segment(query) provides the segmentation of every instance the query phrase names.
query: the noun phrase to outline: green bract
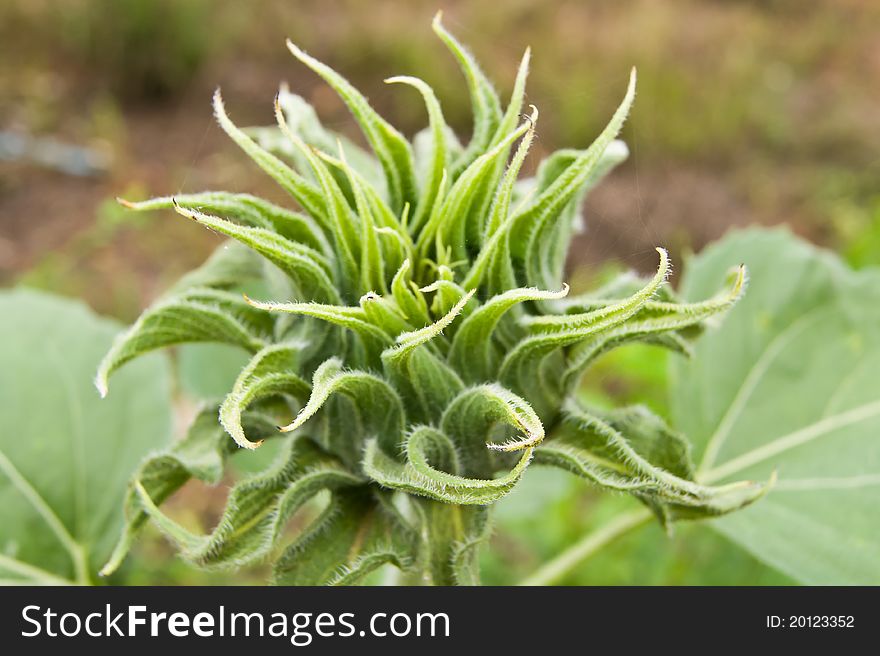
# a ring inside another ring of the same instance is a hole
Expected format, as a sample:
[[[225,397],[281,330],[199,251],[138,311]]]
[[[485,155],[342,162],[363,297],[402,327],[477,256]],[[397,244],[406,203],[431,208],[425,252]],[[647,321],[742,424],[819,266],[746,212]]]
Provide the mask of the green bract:
[[[298,212],[244,194],[212,192],[124,204],[138,210],[168,208],[232,240],[145,313],[114,345],[100,366],[96,383],[104,394],[110,374],[133,357],[157,347],[209,340],[238,346],[253,355],[226,398],[200,415],[184,440],[141,465],[126,500],[127,528],[105,572],[115,569],[139,528],[149,517],[179,545],[185,557],[202,566],[233,566],[269,556],[275,582],[284,584],[353,583],[388,562],[404,570],[403,581],[440,584],[478,582],[476,555],[488,532],[489,506],[509,492],[532,462],[559,467],[613,490],[628,492],[643,500],[662,522],[723,514],[752,502],[765,486],[749,482],[710,487],[696,483],[686,441],[641,407],[600,414],[580,405],[574,391],[591,362],[609,349],[639,340],[685,353],[707,318],[727,310],[744,290],[745,270],[733,272],[729,289],[706,301],[679,304],[666,284],[670,261],[660,248],[658,273],[645,281],[629,275],[592,294],[571,299],[561,277],[581,198],[628,152],[617,137],[635,96],[635,73],[611,122],[588,149],[558,151],[542,163],[534,179],[519,180],[519,171],[537,128],[538,110],[521,114],[530,53],[525,53],[507,109],[469,54],[437,21],[433,29],[461,65],[474,104],[473,138],[463,147],[446,124],[430,86],[411,76],[386,80],[411,86],[425,104],[430,125],[411,142],[372,110],[366,99],[336,72],[288,43],[291,52],[339,93],[360,126],[372,153],[324,129],[309,104],[283,88],[276,100],[277,127],[241,130],[229,119],[218,91],[213,102],[218,122],[231,138],[294,198]],[[220,524],[208,535],[194,535],[164,515],[158,506],[191,477],[218,482],[228,455],[237,446],[253,450],[267,439],[284,440],[278,461],[268,470],[234,485]],[[323,513],[289,543],[288,519],[321,491],[330,493]],[[254,288],[265,290],[259,300],[239,293]]]

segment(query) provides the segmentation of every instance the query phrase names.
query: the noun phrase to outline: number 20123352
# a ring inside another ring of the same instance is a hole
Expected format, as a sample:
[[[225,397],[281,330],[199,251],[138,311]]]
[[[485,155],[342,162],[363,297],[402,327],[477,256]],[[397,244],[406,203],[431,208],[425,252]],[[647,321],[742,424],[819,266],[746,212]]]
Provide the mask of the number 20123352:
[[[850,615],[796,615],[786,616],[768,615],[766,618],[766,628],[854,628],[854,616]]]

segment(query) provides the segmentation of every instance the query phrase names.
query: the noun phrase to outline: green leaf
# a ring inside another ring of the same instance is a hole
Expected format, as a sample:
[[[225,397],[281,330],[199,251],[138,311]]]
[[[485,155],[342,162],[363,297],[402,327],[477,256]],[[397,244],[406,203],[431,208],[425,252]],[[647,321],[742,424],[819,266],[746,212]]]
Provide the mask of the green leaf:
[[[139,489],[143,489],[154,504],[161,504],[192,478],[212,484],[219,484],[228,457],[236,446],[217,421],[217,406],[210,406],[200,412],[189,428],[185,438],[174,443],[167,449],[149,457],[140,465],[128,490],[125,501],[126,524],[112,555],[101,571],[101,575],[109,575],[117,569],[130,549],[138,533],[149,517],[143,505]],[[274,433],[274,426],[261,417],[251,417],[248,422],[250,433],[267,437]]]
[[[369,191],[362,178],[357,175],[343,158],[339,163],[351,186],[357,212],[360,218],[360,278],[361,282],[360,291],[367,293],[377,291],[383,294],[386,290],[385,271],[384,260],[377,228],[381,224],[381,220],[374,215],[373,206],[368,199]]]
[[[175,205],[185,209],[218,216],[254,227],[270,229],[289,240],[306,245],[325,256],[332,252],[329,244],[321,228],[315,220],[305,214],[294,212],[249,194],[238,194],[215,191],[156,198],[139,202],[119,201],[127,208],[139,211],[152,211],[160,209],[175,209]],[[233,279],[233,284],[241,284],[241,279]]]
[[[376,325],[381,326],[387,334],[401,334],[412,330],[413,326],[406,318],[391,295],[382,297],[373,293],[367,293],[360,300],[360,305],[367,319]]]
[[[385,173],[392,208],[396,211],[400,211],[405,203],[416,204],[417,194],[412,153],[409,143],[398,131],[374,111],[365,97],[346,80],[328,66],[308,55],[288,40],[286,45],[293,55],[320,76],[336,91],[352,113],[379,160]]]
[[[456,59],[466,79],[472,103],[474,120],[472,137],[466,149],[453,164],[452,178],[456,179],[461,172],[490,147],[492,139],[502,119],[502,112],[498,96],[494,88],[472,56],[442,25],[442,12],[438,12],[433,19],[433,29]]]
[[[551,231],[552,236],[546,240],[536,235],[534,246],[542,252],[541,258],[547,261],[547,269],[559,275],[563,271],[572,234],[583,229],[583,221],[580,211],[585,196],[613,169],[627,159],[629,152],[623,141],[613,139],[602,153],[598,161],[567,202],[559,211],[558,217],[554,221]],[[571,166],[583,164],[583,160],[592,156],[589,150],[564,149],[555,152],[542,162],[537,173],[536,190],[539,199]],[[515,217],[512,223],[516,223],[520,220]]]
[[[316,303],[290,303],[262,302],[247,298],[247,302],[254,307],[271,312],[279,312],[316,318],[348,329],[355,333],[363,342],[369,358],[376,358],[388,344],[392,342],[392,338],[380,327],[367,320],[366,312],[360,307],[353,307]]]
[[[420,200],[410,223],[410,230],[412,234],[417,234],[422,225],[429,216],[438,193],[447,164],[448,157],[446,144],[448,128],[444,119],[440,105],[431,87],[422,80],[411,76],[395,76],[385,80],[386,83],[402,83],[413,87],[422,95],[428,112],[430,128],[432,137],[431,160],[421,193]]]
[[[289,90],[286,84],[282,83],[276,100],[283,111],[287,125],[308,144],[320,151],[333,152],[340,146],[346,157],[356,171],[367,179],[371,187],[377,188],[386,196],[385,182],[381,167],[375,157],[345,136],[327,129],[321,122],[315,110],[305,99]],[[308,170],[308,163],[303,157],[301,152],[276,128],[252,129],[247,131],[256,135],[261,144],[273,151],[277,151],[295,162],[298,170],[303,171]]]
[[[682,436],[673,432],[657,417],[642,407],[626,408],[601,415],[586,410],[570,400],[565,405],[565,419],[562,429],[546,444],[537,450],[536,463],[560,467],[610,490],[628,492],[643,501],[653,510],[664,525],[678,519],[693,519],[722,515],[749,505],[766,493],[766,485],[746,481],[715,487],[700,485],[694,481],[694,469],[689,454],[689,445]]]
[[[451,504],[466,505],[488,505],[496,502],[508,494],[519,479],[531,460],[533,449],[527,449],[509,472],[494,479],[473,478],[461,476],[426,476],[418,471],[409,463],[402,463],[384,453],[378,446],[375,439],[367,443],[363,464],[364,472],[374,481],[385,487]]]
[[[525,400],[497,384],[485,384],[464,390],[447,408],[441,420],[442,428],[449,433],[462,454],[466,454],[469,450],[483,446],[502,452],[513,452],[537,446],[544,438],[544,428],[538,416]],[[501,442],[492,442],[487,439],[490,429],[499,422],[509,425],[520,433],[519,437]]]
[[[517,304],[530,301],[557,299],[564,297],[568,293],[569,287],[565,284],[560,292],[544,291],[531,288],[513,289],[493,297],[467,317],[453,340],[449,361],[456,369],[462,372],[468,383],[481,382],[489,379],[496,370],[500,356],[500,348],[492,339],[495,328],[505,313]]]
[[[303,536],[293,543],[273,566],[273,583],[277,585],[353,585],[381,566],[389,563],[404,569],[413,563],[416,534],[388,501],[365,489],[335,492],[328,507]]]
[[[496,259],[501,257],[506,263],[509,259],[509,233],[514,223],[510,217],[510,205],[521,168],[535,134],[535,124],[538,114],[535,107],[529,120],[531,125],[521,140],[496,192],[483,228],[482,246],[463,282],[465,288],[474,288],[480,285],[485,274],[492,268],[497,268]],[[507,280],[490,280],[490,292],[501,290],[505,291],[515,284],[515,279],[512,274]]]
[[[230,491],[225,510],[214,530],[206,535],[196,534],[186,529],[162,512],[141,481],[135,480],[134,485],[142,508],[156,524],[180,549],[184,558],[198,565],[216,567],[237,567],[260,558],[282,540],[286,521],[305,503],[323,490],[363,484],[362,480],[342,467],[336,459],[328,455],[306,437],[286,439],[286,448],[281,451],[277,460],[265,471],[240,481]]]
[[[524,400],[497,385],[484,385],[464,390],[450,403],[440,420],[441,431],[424,425],[413,429],[407,437],[405,450],[408,461],[402,463],[381,449],[375,440],[368,442],[363,463],[364,470],[369,477],[384,486],[447,503],[466,505],[484,505],[493,503],[509,493],[529,464],[535,447],[544,437],[544,429],[538,417]],[[495,472],[504,466],[491,455],[495,452],[519,452],[519,459],[511,469],[503,475],[495,477]],[[493,435],[499,426],[508,428],[499,441],[492,441]],[[510,432],[520,436],[510,440]]]
[[[453,576],[456,584],[461,585],[473,586],[480,585],[480,569],[479,556],[481,548],[488,542],[491,532],[490,514],[488,508],[475,508],[461,509],[464,519],[461,534],[454,545],[451,562]]]
[[[419,521],[422,534],[427,537],[421,542],[417,564],[418,571],[402,582],[420,585],[479,585],[480,577],[477,556],[480,547],[487,541],[490,531],[490,510],[481,506],[462,506],[444,503],[424,498],[415,498],[410,503]]]
[[[176,351],[177,378],[182,392],[194,399],[204,401],[214,401],[223,398],[231,389],[243,367],[250,361],[250,354],[242,349],[225,344],[209,343],[193,343],[179,346]]]
[[[334,273],[330,261],[323,255],[310,247],[289,240],[266,228],[244,226],[194,210],[175,205],[176,212],[210,229],[235,239],[254,250],[280,269],[290,277],[299,293],[321,302],[339,302],[340,297],[333,282]]]
[[[437,321],[429,325],[414,331],[398,335],[395,346],[382,356],[384,360],[395,361],[404,359],[420,346],[428,343],[443,333],[463,310],[475,293],[473,289],[464,296]],[[424,287],[421,291],[425,291]]]
[[[191,289],[182,295],[171,297],[160,301],[144,313],[132,327],[118,335],[98,367],[95,384],[102,396],[107,396],[109,376],[127,362],[149,351],[173,345],[191,342],[218,342],[238,346],[253,353],[261,348],[269,325],[257,315],[253,315],[253,309],[238,296],[207,289]],[[241,319],[252,319],[247,324]]]
[[[318,154],[291,131],[285,122],[284,115],[276,99],[275,113],[279,128],[303,154],[319,183],[322,195],[328,207],[327,217],[330,231],[333,236],[338,273],[337,280],[342,292],[342,296],[351,296],[352,282],[357,279],[357,258],[361,246],[360,241],[361,235],[357,235],[358,227],[347,197],[327,166]]]
[[[562,386],[566,389],[573,389],[588,367],[602,354],[621,345],[636,341],[655,344],[690,357],[693,353],[690,340],[700,335],[706,322],[727,311],[739,301],[745,290],[747,278],[745,266],[740,266],[728,277],[733,279],[731,289],[705,301],[690,303],[675,303],[660,301],[647,302],[630,321],[600,333],[593,338],[580,344],[570,352]],[[615,301],[595,307],[591,312],[598,312],[603,309],[615,306]]]
[[[554,468],[531,466],[514,491],[493,508],[493,548],[482,552],[482,577],[489,585],[511,585],[526,579],[539,567],[587,536],[595,535],[620,518],[642,513],[628,496],[586,489],[582,482],[572,477],[561,477]],[[617,538],[606,548],[595,551],[581,564],[570,569],[560,577],[544,578],[544,585],[722,585],[792,585],[792,580],[761,563],[750,554],[699,522],[679,522],[671,535],[654,521]]]
[[[500,167],[506,162],[509,149],[514,142],[531,130],[537,116],[536,112],[532,118],[524,122],[490,150],[476,158],[460,175],[444,198],[443,203],[438,212],[433,215],[418,238],[416,246],[422,253],[426,252],[426,247],[435,239],[445,247],[451,248],[453,260],[465,260],[469,257],[465,246],[471,233],[482,237],[484,208],[490,199],[490,195],[497,182]],[[475,250],[479,244],[473,244]]]
[[[216,90],[213,101],[215,116],[220,126],[238,146],[298,202],[313,217],[317,220],[326,219],[325,213],[326,205],[317,186],[312,182],[304,178],[279,159],[262,148],[231,121],[226,113],[220,90]]]
[[[392,294],[398,307],[408,321],[415,326],[431,323],[427,303],[419,287],[412,282],[411,263],[410,259],[404,260],[392,281],[391,288]]]
[[[560,248],[568,250],[568,226],[559,226],[560,217],[564,217],[564,209],[590,181],[607,169],[607,160],[603,161],[604,154],[622,128],[635,96],[636,73],[633,69],[625,96],[609,123],[589,148],[582,152],[549,187],[540,194],[530,206],[517,215],[513,234],[514,254],[518,259],[524,260],[527,283],[545,288],[557,286],[561,282],[555,279],[562,273],[556,267],[559,263],[552,253]]]
[[[299,429],[321,409],[332,395],[340,394],[349,398],[366,434],[358,435],[350,429],[353,423],[350,412],[345,422],[350,425],[347,434],[341,436],[337,425],[329,425],[328,441],[336,447],[336,452],[345,454],[356,462],[360,458],[361,446],[357,440],[377,436],[383,448],[392,452],[399,448],[405,420],[403,405],[396,390],[383,379],[367,372],[344,370],[340,359],[334,358],[323,363],[314,373],[311,396],[291,423],[279,429],[285,433]]]
[[[535,179],[536,189],[540,195],[544,192],[575,163],[582,157],[586,155],[587,150],[570,149],[561,149],[556,151],[541,162]],[[588,191],[599,183],[602,178],[616,166],[625,161],[630,152],[624,141],[612,140],[601,155],[600,160],[592,174],[584,184],[581,191]]]
[[[528,46],[524,52],[520,62],[508,106],[502,118],[492,141],[492,145],[503,139],[506,134],[513,130],[517,122],[521,117],[524,100],[526,93],[526,82],[528,77],[531,58],[531,50]],[[532,105],[533,113],[537,111]]]
[[[31,584],[89,583],[110,553],[123,521],[119,506],[129,477],[146,453],[167,443],[171,428],[170,380],[167,358],[156,354],[144,358],[118,375],[112,398],[102,402],[90,384],[95,365],[119,328],[114,322],[94,316],[83,304],[23,289],[0,292],[0,390],[0,415],[4,419],[0,439],[0,574]]]
[[[238,445],[245,448],[254,449],[260,445],[260,441],[253,441],[247,438],[242,423],[242,416],[245,410],[258,399],[281,394],[289,395],[303,402],[309,395],[312,387],[294,372],[297,368],[297,364],[306,345],[302,343],[283,343],[269,346],[259,351],[241,372],[236,381],[231,392],[227,395],[220,408],[219,415],[222,426]]]
[[[460,377],[447,363],[429,350],[432,340],[437,339],[462,311],[475,292],[472,291],[463,297],[442,317],[435,322],[420,329],[398,335],[396,345],[385,350],[381,356],[383,367],[387,376],[398,388],[407,403],[408,417],[411,421],[430,421],[438,416],[452,399],[463,387]]]
[[[765,499],[746,510],[713,523],[713,527],[766,562],[805,584],[880,584],[880,468],[880,379],[876,376],[880,360],[880,274],[875,269],[856,274],[831,254],[817,249],[781,230],[754,229],[733,234],[689,262],[681,289],[685,298],[695,298],[720,279],[731,263],[746,262],[753,276],[749,292],[720,328],[708,332],[697,344],[691,361],[673,363],[672,410],[676,425],[694,442],[699,480],[719,484],[735,478],[766,479],[776,470],[778,482]]]
[[[563,348],[600,338],[602,334],[623,325],[637,313],[657,292],[665,282],[669,269],[668,257],[664,249],[658,248],[660,259],[657,273],[645,286],[626,299],[588,312],[571,315],[526,316],[521,322],[534,334],[523,339],[507,353],[501,364],[499,376],[501,381],[522,395],[539,408],[539,413],[559,408],[560,398],[566,396],[570,390],[562,386],[569,382],[549,358],[561,356]]]

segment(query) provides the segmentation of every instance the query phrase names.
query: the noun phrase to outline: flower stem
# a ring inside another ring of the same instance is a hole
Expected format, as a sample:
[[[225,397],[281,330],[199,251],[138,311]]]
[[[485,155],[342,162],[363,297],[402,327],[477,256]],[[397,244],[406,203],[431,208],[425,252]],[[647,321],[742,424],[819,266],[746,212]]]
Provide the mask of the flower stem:
[[[553,584],[584,561],[594,553],[619,537],[647,522],[652,516],[648,509],[639,509],[618,515],[611,521],[593,532],[588,534],[578,542],[545,564],[519,584],[523,586],[539,586]]]

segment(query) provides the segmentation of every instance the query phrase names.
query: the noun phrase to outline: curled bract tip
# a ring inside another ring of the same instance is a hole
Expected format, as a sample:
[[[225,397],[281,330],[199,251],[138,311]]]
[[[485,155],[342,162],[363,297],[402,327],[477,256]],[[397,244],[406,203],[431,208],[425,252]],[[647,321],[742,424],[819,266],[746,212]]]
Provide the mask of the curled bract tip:
[[[530,124],[529,128],[533,130],[538,119],[539,115],[539,110],[534,104],[530,104],[529,107],[531,111],[531,114],[523,114],[522,117],[527,120],[528,120]]]
[[[255,308],[270,311],[273,309],[273,303],[269,302],[261,301],[251,298],[248,294],[242,292],[242,296],[246,303]]]
[[[221,422],[227,432],[233,439],[237,445],[241,448],[249,450],[255,450],[263,444],[264,440],[251,441],[245,436],[239,425],[234,427],[221,420]],[[277,429],[281,430],[280,425]]]
[[[189,209],[179,204],[175,197],[171,197],[171,200],[174,211],[180,215],[198,222],[199,220],[199,213]]]
[[[98,374],[93,382],[99,394],[102,399],[106,397],[109,391],[107,381],[105,376]]]
[[[662,273],[663,279],[668,275],[671,268],[669,260],[668,252],[665,248],[661,247],[655,247],[656,252],[660,255],[660,261],[658,269],[658,274]]]
[[[301,60],[307,56],[305,52],[300,48],[288,37],[285,42],[288,49],[294,56]]]

